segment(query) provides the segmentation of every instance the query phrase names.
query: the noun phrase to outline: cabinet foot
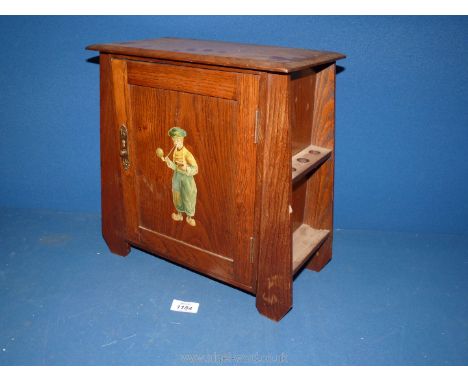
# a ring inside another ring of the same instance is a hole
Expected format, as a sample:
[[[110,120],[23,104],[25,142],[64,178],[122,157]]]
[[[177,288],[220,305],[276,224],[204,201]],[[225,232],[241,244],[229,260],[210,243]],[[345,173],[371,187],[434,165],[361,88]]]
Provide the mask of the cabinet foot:
[[[291,305],[278,303],[272,305],[270,304],[265,304],[263,300],[257,296],[257,301],[256,306],[259,313],[268,318],[272,320],[277,322],[281,320],[289,311],[292,307]]]
[[[278,275],[276,275],[267,278],[264,283],[259,283],[259,286],[257,290],[256,303],[257,310],[263,315],[272,320],[277,321],[281,320],[292,307],[292,278],[282,277]]]
[[[127,256],[130,252],[131,248],[129,244],[125,241],[119,238],[114,238],[116,237],[111,238],[103,233],[103,237],[110,251],[114,254],[121,256]]]
[[[331,234],[327,239],[321,246],[316,253],[310,260],[307,265],[306,268],[317,272],[321,271],[332,259],[332,239]]]

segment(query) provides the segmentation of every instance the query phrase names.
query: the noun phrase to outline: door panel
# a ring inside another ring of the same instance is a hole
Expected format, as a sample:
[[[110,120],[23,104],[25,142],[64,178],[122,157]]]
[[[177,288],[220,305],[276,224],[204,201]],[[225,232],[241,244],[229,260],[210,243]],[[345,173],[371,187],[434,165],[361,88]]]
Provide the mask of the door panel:
[[[256,146],[254,142],[255,114],[258,97],[258,79],[257,75],[224,72],[201,69],[174,67],[168,65],[128,62],[123,59],[113,67],[122,73],[113,75],[115,80],[124,82],[125,102],[116,105],[117,114],[126,121],[128,129],[130,167],[123,175],[123,185],[125,196],[125,210],[128,215],[128,232],[133,241],[170,259],[227,281],[234,281],[242,287],[253,285],[250,250],[253,233],[253,215],[255,200],[255,170]],[[182,128],[186,135],[183,140],[184,148],[175,156],[174,142],[167,132],[174,127]],[[172,162],[180,158],[187,166],[175,171],[155,154],[159,147]],[[184,221],[177,221],[172,218],[177,208],[181,209]],[[187,215],[193,215],[195,226],[187,222]],[[187,78],[197,77],[201,82],[186,82]]]
[[[192,245],[233,259],[234,237],[226,234],[230,222],[235,221],[233,176],[235,172],[234,152],[227,144],[237,145],[235,112],[236,102],[223,99],[130,85],[134,137],[136,170],[136,183],[139,212],[139,226],[175,238]],[[196,184],[197,191],[194,217],[197,225],[193,227],[185,222],[173,222],[171,215],[175,210],[172,193],[172,183],[173,171],[161,160],[156,155],[156,148],[161,147],[166,154],[174,146],[167,132],[171,126],[179,126],[188,132],[183,144],[195,157],[198,167],[198,173],[193,177]]]

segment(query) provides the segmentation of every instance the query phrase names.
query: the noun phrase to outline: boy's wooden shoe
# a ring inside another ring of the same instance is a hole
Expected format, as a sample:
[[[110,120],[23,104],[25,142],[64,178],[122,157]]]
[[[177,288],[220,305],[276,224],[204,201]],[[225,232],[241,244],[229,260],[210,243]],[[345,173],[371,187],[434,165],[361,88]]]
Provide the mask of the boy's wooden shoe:
[[[188,224],[192,226],[196,226],[196,223],[194,219],[188,216],[187,216],[186,220]]]
[[[172,215],[171,215],[173,220],[178,221],[182,221],[183,219],[183,218],[182,214],[178,213],[172,213]]]

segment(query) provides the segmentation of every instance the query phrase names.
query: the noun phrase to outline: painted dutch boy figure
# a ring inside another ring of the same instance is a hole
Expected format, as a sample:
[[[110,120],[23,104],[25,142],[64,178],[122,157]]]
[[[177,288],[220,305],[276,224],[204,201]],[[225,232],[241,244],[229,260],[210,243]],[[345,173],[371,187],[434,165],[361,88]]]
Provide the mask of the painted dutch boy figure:
[[[183,214],[186,213],[186,222],[191,226],[196,226],[196,222],[194,218],[195,212],[197,193],[197,189],[194,177],[198,172],[198,165],[193,155],[184,145],[184,139],[187,135],[186,131],[179,127],[173,127],[167,132],[173,141],[173,147],[166,157],[160,147],[156,151],[157,156],[166,163],[169,168],[173,170],[172,185],[173,202],[176,212],[172,213],[172,219],[176,221],[181,221],[184,219]],[[173,156],[172,161],[169,157],[173,150]]]

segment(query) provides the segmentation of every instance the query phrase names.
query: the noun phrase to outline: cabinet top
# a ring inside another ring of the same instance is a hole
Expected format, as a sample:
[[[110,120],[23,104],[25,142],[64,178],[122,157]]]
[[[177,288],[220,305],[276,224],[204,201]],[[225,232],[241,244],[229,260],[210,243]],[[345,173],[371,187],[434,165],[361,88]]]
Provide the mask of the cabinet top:
[[[345,55],[334,52],[320,51],[292,48],[234,43],[227,42],[172,38],[154,39],[115,43],[107,43],[90,45],[86,49],[99,51],[103,53],[108,53],[170,60],[212,65],[285,73],[289,73],[315,66],[332,62],[344,58]]]

